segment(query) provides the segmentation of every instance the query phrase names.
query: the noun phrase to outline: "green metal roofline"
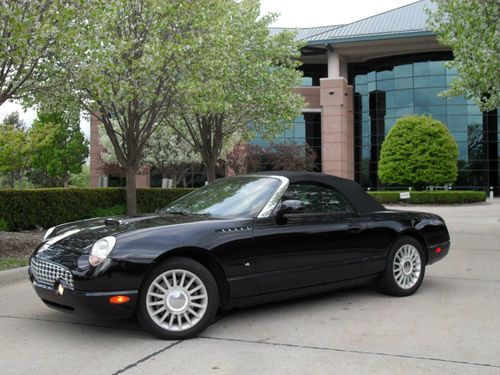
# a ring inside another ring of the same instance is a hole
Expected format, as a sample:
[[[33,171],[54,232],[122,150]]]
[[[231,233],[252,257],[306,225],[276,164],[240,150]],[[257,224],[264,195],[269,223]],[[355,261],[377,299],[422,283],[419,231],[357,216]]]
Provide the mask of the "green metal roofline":
[[[413,37],[426,36],[432,36],[436,34],[430,31],[417,31],[415,32],[394,33],[382,34],[370,35],[356,36],[341,38],[309,41],[308,44],[310,46],[330,44],[338,44],[356,42],[369,41],[380,40],[397,39]]]

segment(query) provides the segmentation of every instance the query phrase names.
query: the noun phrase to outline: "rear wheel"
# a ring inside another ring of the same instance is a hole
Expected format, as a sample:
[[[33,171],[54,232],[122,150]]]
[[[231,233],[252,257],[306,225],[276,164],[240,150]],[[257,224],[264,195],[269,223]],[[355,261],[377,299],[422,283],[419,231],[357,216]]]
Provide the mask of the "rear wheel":
[[[423,280],[425,272],[425,256],[421,245],[415,238],[405,236],[400,238],[393,246],[388,257],[384,273],[377,281],[378,287],[380,291],[386,294],[397,296],[408,296],[416,292],[419,288]]]
[[[217,285],[211,273],[201,264],[191,259],[178,257],[167,260],[154,270],[146,279],[141,289],[138,304],[137,315],[140,322],[148,331],[163,339],[187,339],[195,336],[204,330],[213,320],[219,304],[219,295]]]

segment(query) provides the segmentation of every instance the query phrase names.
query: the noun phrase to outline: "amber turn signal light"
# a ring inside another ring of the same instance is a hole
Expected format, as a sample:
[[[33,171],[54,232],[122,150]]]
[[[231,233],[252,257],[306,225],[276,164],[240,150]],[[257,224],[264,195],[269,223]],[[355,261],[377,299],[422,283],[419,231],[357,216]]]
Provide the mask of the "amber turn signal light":
[[[114,304],[122,304],[127,302],[130,301],[130,297],[121,295],[117,295],[119,296],[114,296],[109,298],[109,303]]]

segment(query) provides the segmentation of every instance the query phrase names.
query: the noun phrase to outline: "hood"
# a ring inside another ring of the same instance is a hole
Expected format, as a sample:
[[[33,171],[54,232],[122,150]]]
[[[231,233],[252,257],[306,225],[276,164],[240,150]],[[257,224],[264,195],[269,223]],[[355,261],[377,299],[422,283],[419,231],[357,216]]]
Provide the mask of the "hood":
[[[92,246],[96,241],[107,236],[116,235],[140,229],[196,222],[207,220],[205,216],[170,214],[162,215],[150,214],[131,217],[119,216],[108,218],[95,218],[67,223],[56,226],[50,235],[38,247],[45,247],[44,253],[49,256],[51,252],[55,252],[67,251],[80,254],[84,254],[89,253]]]

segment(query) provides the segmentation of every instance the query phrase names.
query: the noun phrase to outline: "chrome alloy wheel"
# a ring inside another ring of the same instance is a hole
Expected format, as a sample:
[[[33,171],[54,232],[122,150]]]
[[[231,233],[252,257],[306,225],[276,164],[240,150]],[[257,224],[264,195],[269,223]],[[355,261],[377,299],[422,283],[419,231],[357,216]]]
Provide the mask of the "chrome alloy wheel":
[[[410,289],[418,282],[421,272],[421,257],[416,247],[410,244],[407,244],[400,247],[395,254],[393,265],[393,272],[394,278],[399,287],[403,289]]]
[[[148,314],[155,323],[162,328],[169,331],[184,331],[196,325],[203,317],[207,309],[208,299],[207,289],[201,279],[193,273],[186,270],[178,269],[169,270],[159,275],[149,286],[146,297],[146,303]]]

